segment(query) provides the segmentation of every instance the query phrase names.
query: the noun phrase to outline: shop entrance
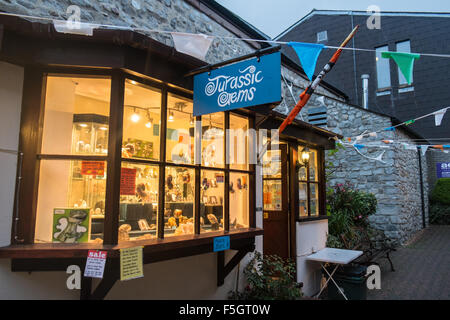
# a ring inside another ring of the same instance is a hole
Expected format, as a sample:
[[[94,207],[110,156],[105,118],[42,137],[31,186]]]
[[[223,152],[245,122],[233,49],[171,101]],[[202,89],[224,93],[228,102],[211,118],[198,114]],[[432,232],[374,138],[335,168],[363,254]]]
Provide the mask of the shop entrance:
[[[264,231],[263,250],[264,254],[271,255],[275,254],[284,258],[289,258],[290,254],[289,241],[289,204],[288,193],[289,187],[288,170],[289,166],[288,155],[288,145],[281,143],[278,145],[272,145],[270,150],[268,150],[264,158],[263,175],[263,202],[264,206],[263,215],[263,225]]]

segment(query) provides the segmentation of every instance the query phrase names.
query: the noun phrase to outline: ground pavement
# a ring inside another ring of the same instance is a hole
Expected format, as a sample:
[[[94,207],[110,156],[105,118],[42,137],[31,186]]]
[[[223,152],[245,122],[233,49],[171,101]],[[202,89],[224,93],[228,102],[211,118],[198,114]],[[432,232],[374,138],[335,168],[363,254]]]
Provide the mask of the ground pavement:
[[[437,300],[450,299],[450,226],[432,226],[420,232],[416,238],[409,244],[392,253],[392,258],[396,271],[391,273],[388,261],[381,261],[381,290],[369,290],[367,300],[405,300],[430,299]]]

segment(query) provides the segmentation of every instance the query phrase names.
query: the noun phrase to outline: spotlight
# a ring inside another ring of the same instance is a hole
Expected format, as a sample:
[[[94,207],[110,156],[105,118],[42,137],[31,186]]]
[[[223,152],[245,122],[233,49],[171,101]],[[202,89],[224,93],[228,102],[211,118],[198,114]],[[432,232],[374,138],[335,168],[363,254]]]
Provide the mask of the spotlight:
[[[131,116],[131,121],[136,123],[139,122],[140,118],[140,116],[137,112],[135,107],[134,112]]]
[[[170,112],[169,115],[168,121],[170,122],[174,122],[174,116],[173,112]]]

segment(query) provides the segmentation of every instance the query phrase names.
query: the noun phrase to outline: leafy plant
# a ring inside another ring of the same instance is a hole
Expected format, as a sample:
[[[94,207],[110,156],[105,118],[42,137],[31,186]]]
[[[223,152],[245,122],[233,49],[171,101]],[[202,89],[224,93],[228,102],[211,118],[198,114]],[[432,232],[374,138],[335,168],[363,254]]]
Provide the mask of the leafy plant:
[[[327,207],[329,218],[329,233],[326,246],[340,248],[354,248],[362,239],[361,230],[369,230],[369,224],[368,217],[376,212],[377,204],[377,200],[373,194],[355,190],[351,184],[348,183],[344,184],[338,184],[332,188],[327,193]]]
[[[247,284],[242,292],[234,291],[230,292],[229,299],[248,300],[294,300],[300,298],[302,294],[300,285],[296,281],[296,266],[294,262],[287,260],[275,255],[263,255],[256,250],[252,259],[243,271]]]
[[[433,203],[437,203],[450,205],[450,178],[442,178],[437,180],[437,182],[433,190],[431,195],[431,199]]]

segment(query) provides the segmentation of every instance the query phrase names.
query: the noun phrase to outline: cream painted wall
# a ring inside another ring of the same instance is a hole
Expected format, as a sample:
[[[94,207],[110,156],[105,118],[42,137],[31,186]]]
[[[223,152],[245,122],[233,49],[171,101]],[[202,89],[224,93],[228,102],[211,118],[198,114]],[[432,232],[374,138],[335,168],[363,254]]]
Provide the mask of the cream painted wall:
[[[14,151],[18,150],[20,119],[22,98],[23,78],[24,70],[20,67],[0,61],[0,106],[2,114],[0,118],[0,148]],[[17,155],[0,152],[0,205],[0,246],[2,246],[10,244],[13,208],[17,162]]]
[[[303,293],[307,296],[311,296],[317,293],[320,289],[320,283],[322,276],[320,266],[317,262],[306,261],[306,256],[325,248],[328,231],[328,220],[321,220],[315,221],[301,223],[297,223],[296,232],[297,260],[297,282],[303,282]]]

